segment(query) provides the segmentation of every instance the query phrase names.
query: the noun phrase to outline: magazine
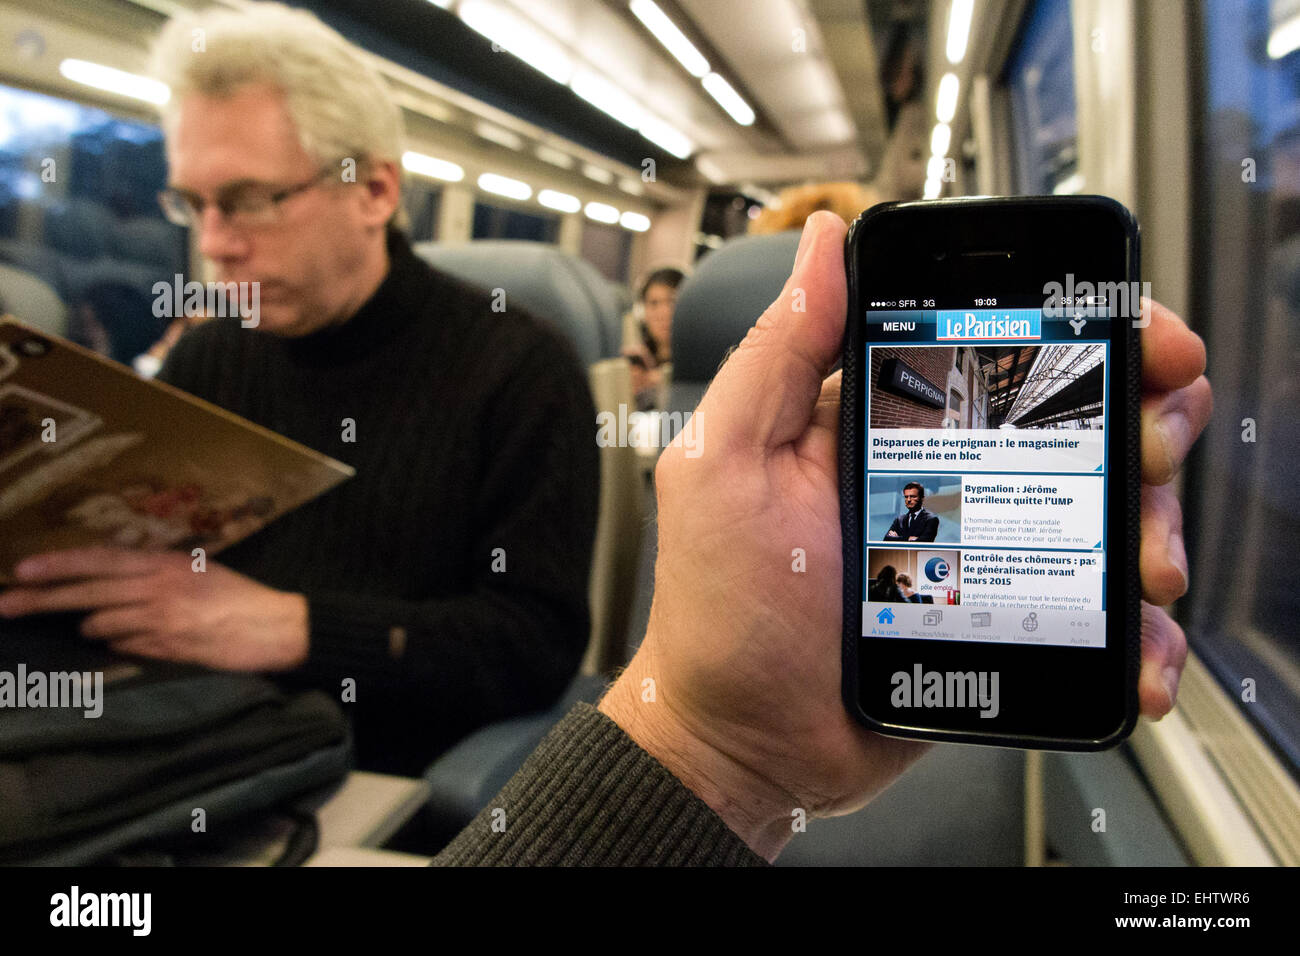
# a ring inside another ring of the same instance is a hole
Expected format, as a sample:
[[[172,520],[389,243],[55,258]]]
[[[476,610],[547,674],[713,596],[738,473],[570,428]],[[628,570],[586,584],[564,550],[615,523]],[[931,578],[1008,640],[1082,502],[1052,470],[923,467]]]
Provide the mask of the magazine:
[[[0,585],[13,582],[13,565],[34,553],[99,545],[155,551],[203,549],[209,557],[352,476],[353,468],[168,385],[140,378],[132,370],[88,350],[5,317],[0,317]]]

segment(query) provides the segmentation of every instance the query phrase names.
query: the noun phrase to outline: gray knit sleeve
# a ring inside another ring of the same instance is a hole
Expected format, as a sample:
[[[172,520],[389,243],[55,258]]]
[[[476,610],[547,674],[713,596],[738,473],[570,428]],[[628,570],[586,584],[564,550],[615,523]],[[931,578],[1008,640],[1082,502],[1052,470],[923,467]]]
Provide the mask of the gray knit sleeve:
[[[433,861],[434,866],[476,865],[611,866],[767,865],[700,799],[611,720],[589,704],[579,703],[548,735],[504,788]]]

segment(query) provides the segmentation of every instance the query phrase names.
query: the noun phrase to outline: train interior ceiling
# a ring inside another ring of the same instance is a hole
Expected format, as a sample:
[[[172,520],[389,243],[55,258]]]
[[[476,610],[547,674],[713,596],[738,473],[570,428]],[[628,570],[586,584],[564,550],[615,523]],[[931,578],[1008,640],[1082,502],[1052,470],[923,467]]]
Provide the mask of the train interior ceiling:
[[[863,812],[812,823],[781,857],[780,864],[1294,864],[1300,861],[1300,643],[1296,637],[1297,599],[1269,581],[1264,560],[1227,533],[1218,499],[1224,488],[1253,489],[1295,463],[1296,425],[1279,417],[1295,397],[1300,304],[1292,285],[1296,197],[1300,197],[1300,65],[1277,37],[1300,30],[1300,12],[1260,0],[558,0],[305,0],[299,3],[367,51],[400,105],[406,129],[401,198],[411,242],[432,265],[508,294],[567,335],[589,370],[597,410],[636,408],[625,351],[638,337],[639,283],[654,269],[673,264],[689,271],[677,299],[704,298],[674,319],[671,379],[656,410],[635,417],[641,447],[601,448],[602,492],[591,591],[593,631],[582,674],[552,711],[466,737],[419,781],[423,816],[370,841],[424,856],[477,812],[574,698],[594,700],[610,671],[628,661],[648,622],[655,548],[653,461],[665,416],[689,412],[723,357],[785,281],[801,222],[815,208],[851,216],[878,201],[977,195],[1098,193],[1121,200],[1142,222],[1143,279],[1207,341],[1219,409],[1181,481],[1192,579],[1215,588],[1184,597],[1174,610],[1193,647],[1176,711],[1158,723],[1143,721],[1128,744],[1103,754],[1066,754],[943,745]],[[210,274],[192,232],[165,219],[155,198],[168,177],[157,104],[166,91],[147,79],[149,44],[171,14],[209,5],[188,0],[2,0],[0,21],[0,309],[149,374],[148,354],[168,330],[150,307],[155,282]],[[1300,545],[1298,512],[1254,490],[1239,491],[1247,524]],[[1243,302],[1269,321],[1273,344],[1261,358],[1237,333]],[[1243,445],[1241,420],[1255,419],[1271,440]],[[1242,678],[1258,682],[1259,701],[1242,702]],[[1246,157],[1258,163],[1258,177],[1237,183]]]

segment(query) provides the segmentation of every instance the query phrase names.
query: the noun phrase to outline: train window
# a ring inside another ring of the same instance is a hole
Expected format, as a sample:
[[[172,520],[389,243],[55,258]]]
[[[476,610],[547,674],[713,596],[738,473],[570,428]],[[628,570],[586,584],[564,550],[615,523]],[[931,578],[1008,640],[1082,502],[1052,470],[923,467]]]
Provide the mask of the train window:
[[[1073,37],[1069,0],[1034,0],[1008,62],[1004,80],[1010,92],[1015,191],[1024,194],[1047,194],[1070,191],[1077,178],[1077,116],[1074,75]]]
[[[628,281],[628,270],[632,241],[632,234],[619,226],[607,225],[588,220],[583,222],[583,234],[581,252],[582,257],[593,265],[609,280],[624,283]]]
[[[525,212],[480,201],[475,203],[472,234],[472,239],[514,239],[553,243],[557,241],[559,229],[559,217]]]
[[[1300,546],[1300,512],[1293,487],[1300,470],[1300,349],[1300,3],[1260,0],[1207,0],[1200,5],[1199,41],[1205,55],[1196,153],[1195,310],[1209,349],[1208,375],[1215,388],[1215,417],[1197,448],[1185,498],[1194,589],[1185,623],[1195,648],[1227,690],[1296,772],[1300,765],[1300,590],[1290,581],[1285,558]]]
[[[441,188],[419,177],[405,176],[402,183],[402,200],[409,224],[409,233],[412,240],[418,242],[438,239],[438,223],[442,192]]]
[[[52,294],[5,305],[13,311],[42,312],[18,316],[126,363],[152,345],[165,329],[152,310],[152,286],[187,271],[188,250],[187,232],[164,219],[156,199],[167,178],[161,129],[61,98],[0,84],[0,262],[10,273],[9,288],[41,282]]]

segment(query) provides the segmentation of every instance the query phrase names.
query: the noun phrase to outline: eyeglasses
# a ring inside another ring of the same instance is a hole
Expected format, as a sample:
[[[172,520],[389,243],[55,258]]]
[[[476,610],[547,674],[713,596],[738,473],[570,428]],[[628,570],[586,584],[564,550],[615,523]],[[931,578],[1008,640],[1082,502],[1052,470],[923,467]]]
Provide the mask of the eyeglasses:
[[[293,186],[278,188],[274,185],[251,181],[233,183],[218,190],[214,204],[220,211],[226,222],[237,227],[272,225],[282,218],[282,204],[288,199],[315,186],[328,176],[333,176],[336,170],[326,167],[308,180]],[[209,202],[191,191],[168,187],[157,195],[166,219],[177,225],[189,227],[199,223]]]

